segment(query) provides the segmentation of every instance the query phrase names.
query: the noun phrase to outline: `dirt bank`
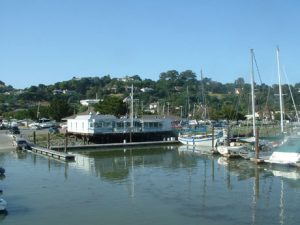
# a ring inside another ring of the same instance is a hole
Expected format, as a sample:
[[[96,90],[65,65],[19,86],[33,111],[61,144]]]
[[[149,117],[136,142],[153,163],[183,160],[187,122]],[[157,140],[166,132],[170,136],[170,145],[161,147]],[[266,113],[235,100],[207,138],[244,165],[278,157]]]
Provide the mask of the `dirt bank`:
[[[0,133],[0,152],[6,151],[10,151],[15,149],[15,147],[13,145],[13,137],[9,134],[5,134],[8,132],[4,130],[1,130]]]

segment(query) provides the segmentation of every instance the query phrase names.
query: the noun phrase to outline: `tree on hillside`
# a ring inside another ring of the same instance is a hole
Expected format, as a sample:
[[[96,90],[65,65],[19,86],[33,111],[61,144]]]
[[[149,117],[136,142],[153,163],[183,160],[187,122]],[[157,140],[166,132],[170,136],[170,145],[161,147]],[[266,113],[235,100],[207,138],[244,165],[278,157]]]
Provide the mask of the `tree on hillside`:
[[[50,102],[49,111],[49,113],[50,117],[57,121],[61,121],[62,118],[72,115],[73,111],[66,99],[60,98],[55,98],[54,100]]]
[[[99,112],[101,114],[109,114],[114,115],[118,117],[126,114],[127,109],[126,104],[127,103],[124,103],[122,98],[115,96],[107,96],[105,99],[94,106],[95,111]]]

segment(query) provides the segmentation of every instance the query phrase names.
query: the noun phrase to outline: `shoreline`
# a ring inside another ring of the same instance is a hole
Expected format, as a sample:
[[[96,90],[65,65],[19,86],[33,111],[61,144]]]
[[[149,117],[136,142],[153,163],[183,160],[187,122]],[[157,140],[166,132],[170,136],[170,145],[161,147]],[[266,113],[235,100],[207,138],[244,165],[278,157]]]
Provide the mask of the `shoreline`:
[[[7,152],[15,149],[15,147],[13,145],[13,137],[5,133],[8,131],[4,130],[1,130],[0,133],[0,152]]]

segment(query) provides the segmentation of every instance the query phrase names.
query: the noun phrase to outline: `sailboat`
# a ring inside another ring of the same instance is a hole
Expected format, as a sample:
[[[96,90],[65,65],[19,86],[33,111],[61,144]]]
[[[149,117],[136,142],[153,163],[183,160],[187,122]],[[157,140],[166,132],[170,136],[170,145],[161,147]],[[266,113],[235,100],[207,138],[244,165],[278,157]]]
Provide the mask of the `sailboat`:
[[[241,152],[248,152],[246,145],[245,145],[240,142],[232,142],[228,144],[230,145],[221,145],[217,146],[217,150],[222,156],[229,157],[239,157],[241,156]],[[254,53],[253,49],[250,50],[251,56],[251,94],[252,106],[253,126],[253,131],[255,131],[255,104],[254,85]],[[244,139],[247,143],[249,140]],[[250,141],[252,141],[253,140],[252,136]]]
[[[211,133],[207,133],[207,127],[205,127],[205,132],[200,132],[202,133],[197,132],[197,134],[184,133],[179,133],[178,137],[178,141],[185,145],[191,146],[210,147],[214,149],[216,145],[219,140],[223,135],[223,130],[217,129],[216,130],[213,128]],[[206,115],[206,104],[204,95],[203,78],[202,69],[201,71],[202,94],[204,109],[204,114],[203,116],[206,121]],[[188,107],[186,108],[189,108],[189,98],[187,98],[187,103]],[[187,96],[188,94],[188,87],[187,89]]]
[[[279,164],[296,166],[300,167],[300,150],[299,148],[293,149],[286,145],[284,145],[288,142],[286,142],[282,145],[268,157],[264,158],[265,162],[267,162],[275,164]],[[283,112],[283,101],[282,97],[281,78],[281,70],[279,56],[279,50],[278,46],[276,51],[277,61],[277,69],[279,84],[279,90],[280,110],[280,125],[282,135],[284,133]],[[296,146],[300,145],[298,143]],[[286,151],[280,151],[282,150],[280,149],[284,150]]]
[[[217,151],[222,155],[226,157],[242,157],[249,158],[254,155],[252,154],[255,152],[251,152],[256,141],[256,130],[255,109],[255,95],[254,88],[255,90],[254,83],[254,62],[255,58],[254,57],[254,53],[253,49],[250,50],[251,60],[251,92],[252,112],[252,116],[253,136],[251,137],[243,138],[239,138],[238,141],[229,143],[229,145],[221,145],[217,146]]]

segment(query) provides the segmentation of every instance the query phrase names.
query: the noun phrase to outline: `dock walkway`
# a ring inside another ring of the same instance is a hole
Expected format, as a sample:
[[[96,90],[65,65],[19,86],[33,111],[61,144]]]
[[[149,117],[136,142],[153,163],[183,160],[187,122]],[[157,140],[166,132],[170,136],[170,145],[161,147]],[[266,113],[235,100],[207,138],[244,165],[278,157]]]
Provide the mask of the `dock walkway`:
[[[166,145],[179,144],[180,142],[176,140],[171,140],[173,141],[160,141],[142,142],[136,142],[118,143],[99,144],[80,145],[67,146],[67,149],[71,151],[71,150],[75,150],[94,149],[104,149],[111,148],[130,147],[140,146],[159,145]],[[64,146],[51,146],[51,149],[56,150],[63,150],[64,148]]]
[[[60,152],[45,148],[34,146],[32,146],[31,149],[31,151],[35,153],[39,153],[43,155],[45,155],[58,159],[66,161],[73,161],[75,160],[75,156],[74,155],[62,152]]]

